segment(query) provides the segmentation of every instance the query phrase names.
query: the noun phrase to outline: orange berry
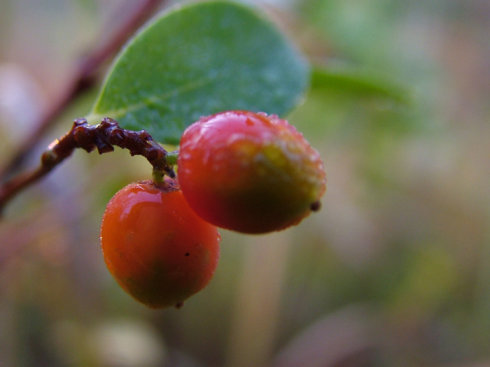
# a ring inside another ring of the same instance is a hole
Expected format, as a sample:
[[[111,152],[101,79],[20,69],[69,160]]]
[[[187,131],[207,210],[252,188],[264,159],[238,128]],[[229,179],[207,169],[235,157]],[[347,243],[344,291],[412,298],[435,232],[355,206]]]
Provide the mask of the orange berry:
[[[292,125],[276,116],[246,111],[227,111],[203,118],[188,127],[181,138],[178,162],[178,179],[183,193],[190,206],[203,218],[216,226],[246,233],[263,233],[280,230],[298,223],[312,211],[319,209],[319,200],[325,191],[326,177],[324,166],[319,154]]]
[[[168,180],[161,184],[157,184],[147,181],[130,184],[115,194],[108,204],[101,224],[101,244],[106,265],[121,287],[137,300],[154,309],[173,305],[180,306],[183,301],[203,288],[211,279],[217,265],[219,254],[219,236],[216,227],[204,221],[189,207],[175,181]]]

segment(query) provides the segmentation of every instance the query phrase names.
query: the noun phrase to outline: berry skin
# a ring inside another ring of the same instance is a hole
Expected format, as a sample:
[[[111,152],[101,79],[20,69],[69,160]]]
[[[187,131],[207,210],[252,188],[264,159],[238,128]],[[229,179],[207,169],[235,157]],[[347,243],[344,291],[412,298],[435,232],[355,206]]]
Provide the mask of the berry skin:
[[[323,163],[318,153],[292,125],[276,116],[246,111],[227,111],[203,118],[188,127],[181,138],[178,162],[178,179],[183,193],[190,206],[203,218],[216,226],[244,233],[257,234],[280,230],[298,223],[312,211],[319,209],[319,200],[325,191],[326,183],[326,176]]]
[[[193,210],[189,207],[175,181],[168,180],[158,185],[150,181],[146,181],[130,184],[115,194],[108,204],[101,224],[101,244],[106,265],[121,287],[137,300],[152,308],[160,308],[174,305],[179,307],[185,299],[199,291],[210,281],[218,262],[220,238],[216,227],[206,222],[195,214]]]

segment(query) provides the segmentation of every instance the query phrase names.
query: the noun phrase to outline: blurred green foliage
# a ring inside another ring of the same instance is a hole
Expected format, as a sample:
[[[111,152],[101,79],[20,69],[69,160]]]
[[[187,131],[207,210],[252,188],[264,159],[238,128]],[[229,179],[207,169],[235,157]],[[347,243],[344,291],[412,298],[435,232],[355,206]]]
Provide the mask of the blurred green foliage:
[[[105,204],[113,193],[129,182],[150,177],[149,164],[122,151],[101,157],[78,152],[41,183],[17,198],[5,213],[0,226],[0,366],[231,366],[310,366],[437,366],[464,367],[487,366],[490,362],[490,186],[489,63],[490,8],[485,1],[409,1],[300,0],[269,3],[266,10],[274,15],[318,68],[304,102],[289,118],[324,156],[329,183],[322,210],[293,229],[266,236],[245,236],[223,231],[221,262],[212,283],[178,310],[150,311],[126,296],[105,269],[98,243],[98,229]],[[104,30],[114,6],[123,2],[42,0],[0,1],[0,125],[2,161],[28,124],[29,113],[52,98],[75,58]],[[45,143],[69,129],[72,118],[86,114],[93,102],[93,95],[78,101],[50,134]],[[11,86],[36,85],[32,93],[23,95]]]

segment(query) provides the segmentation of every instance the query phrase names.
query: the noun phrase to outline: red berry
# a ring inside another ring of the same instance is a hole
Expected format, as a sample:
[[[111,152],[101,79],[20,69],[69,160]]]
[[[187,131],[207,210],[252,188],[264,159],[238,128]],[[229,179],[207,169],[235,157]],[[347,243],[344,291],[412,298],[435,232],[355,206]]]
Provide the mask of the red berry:
[[[178,178],[183,193],[190,206],[204,219],[220,227],[246,233],[264,233],[283,229],[299,222],[313,210],[318,210],[320,198],[325,191],[326,177],[322,161],[318,153],[292,125],[274,115],[244,111],[227,111],[203,118],[187,128],[181,138],[178,165]]]
[[[219,254],[219,235],[216,228],[196,215],[188,205],[179,189],[174,181],[169,180],[157,185],[149,181],[130,184],[115,194],[108,204],[102,220],[101,233],[101,243],[106,265],[121,287],[139,301],[151,307],[156,308],[182,304],[183,301],[203,288],[210,280],[217,265]]]

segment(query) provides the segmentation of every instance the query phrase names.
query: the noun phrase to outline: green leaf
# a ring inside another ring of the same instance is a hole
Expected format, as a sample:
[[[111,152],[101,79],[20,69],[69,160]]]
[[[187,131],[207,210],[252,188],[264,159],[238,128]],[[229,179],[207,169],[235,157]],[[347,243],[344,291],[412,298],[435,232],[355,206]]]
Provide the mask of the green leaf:
[[[87,117],[90,122],[96,122],[105,116],[117,119],[122,127],[134,130],[145,129],[158,141],[169,144],[177,144],[185,128],[202,116],[226,110],[243,109],[283,115],[291,110],[303,95],[309,79],[309,71],[305,61],[277,29],[267,20],[258,15],[255,10],[244,5],[226,1],[210,1],[197,3],[177,8],[163,15],[147,26],[132,39],[116,60],[104,84],[91,114]]]
[[[316,91],[321,90],[343,93],[365,98],[370,98],[383,99],[402,104],[410,104],[410,94],[405,87],[386,78],[368,72],[346,67],[322,67],[316,67],[312,70],[311,79],[311,88]]]

